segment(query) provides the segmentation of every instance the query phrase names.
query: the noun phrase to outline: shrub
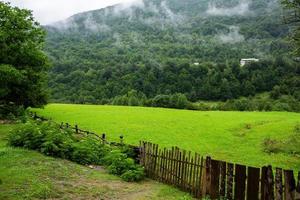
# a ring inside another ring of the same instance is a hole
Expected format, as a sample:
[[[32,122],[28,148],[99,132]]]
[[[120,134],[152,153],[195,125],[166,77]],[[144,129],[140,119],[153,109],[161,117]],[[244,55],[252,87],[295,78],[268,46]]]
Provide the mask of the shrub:
[[[70,137],[70,135],[68,135],[67,131],[60,130],[54,129],[48,129],[46,133],[45,142],[41,145],[41,149],[40,150],[43,154],[47,155],[69,159],[71,157],[72,151],[72,143],[74,142]]]
[[[40,150],[41,146],[45,141],[45,131],[44,133],[45,126],[40,126],[34,123],[28,122],[18,128],[13,130],[9,136],[8,139],[9,144],[13,146],[20,147],[24,147],[30,149],[36,150]]]
[[[265,140],[264,138],[263,145],[264,152],[269,153],[279,153],[281,151],[282,145],[279,141],[269,138],[266,138]]]
[[[144,169],[142,167],[138,167],[134,170],[129,170],[121,175],[121,178],[126,181],[131,182],[135,182],[140,181],[145,178]]]
[[[130,157],[135,157],[133,149],[125,145],[117,148],[119,150],[114,150],[109,146],[100,143],[100,141],[88,136],[80,139],[74,136],[72,131],[67,129],[61,129],[56,125],[49,122],[40,122],[36,123],[29,121],[17,129],[13,130],[9,136],[9,144],[13,146],[22,147],[34,150],[37,150],[44,154],[56,157],[66,158],[81,164],[103,164],[107,166],[109,173],[121,176],[125,181],[136,181],[141,180],[144,176],[143,168],[136,164],[134,160]]]
[[[117,175],[121,175],[121,178],[126,181],[138,181],[143,179],[144,177],[144,172],[143,168],[136,164],[132,158],[128,158],[126,154],[123,153],[119,150],[114,150],[109,153],[102,159],[102,163],[108,166],[108,169],[109,173]]]
[[[100,142],[92,138],[87,138],[83,140],[76,143],[72,145],[73,151],[71,158],[71,160],[72,160],[80,164],[99,164],[101,163],[101,159],[106,155],[108,151],[108,147],[99,143]]]

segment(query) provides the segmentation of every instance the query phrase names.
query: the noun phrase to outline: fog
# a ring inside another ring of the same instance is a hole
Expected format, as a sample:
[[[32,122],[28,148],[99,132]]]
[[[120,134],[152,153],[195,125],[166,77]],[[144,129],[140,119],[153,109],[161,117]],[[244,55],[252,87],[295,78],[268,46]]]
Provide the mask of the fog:
[[[241,42],[245,40],[244,36],[239,33],[240,28],[237,26],[232,26],[228,28],[230,29],[229,33],[225,34],[220,34],[216,37],[223,43],[232,43],[230,44]]]
[[[239,4],[233,7],[227,8],[229,7],[218,7],[213,3],[211,3],[210,2],[209,7],[206,13],[210,15],[223,16],[228,16],[241,15],[245,15],[250,13],[249,8],[250,2],[246,1],[240,1]]]
[[[134,0],[104,0],[106,1],[100,0],[3,0],[6,2],[10,2],[13,6],[17,6],[19,7],[28,9],[33,11],[33,14],[36,20],[40,22],[43,25],[51,24],[51,23],[66,19],[72,15],[82,12],[92,10],[98,9],[117,4],[122,3],[125,7],[130,5]]]

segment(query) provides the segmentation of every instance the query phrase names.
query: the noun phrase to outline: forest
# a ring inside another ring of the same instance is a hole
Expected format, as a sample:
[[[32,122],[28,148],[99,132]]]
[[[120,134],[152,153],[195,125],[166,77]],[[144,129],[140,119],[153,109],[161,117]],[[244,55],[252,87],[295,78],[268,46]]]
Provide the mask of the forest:
[[[190,102],[207,101],[223,101],[245,97],[249,98],[268,91],[270,99],[277,99],[284,95],[292,101],[299,101],[299,88],[300,84],[299,75],[299,64],[296,57],[292,54],[293,44],[288,40],[292,27],[285,23],[281,15],[283,9],[279,1],[274,0],[262,1],[201,1],[191,0],[183,2],[174,0],[158,1],[139,1],[129,7],[123,7],[119,5],[75,15],[66,20],[45,27],[48,33],[46,40],[46,50],[53,65],[49,75],[50,101],[56,102],[104,104],[141,105],[158,105],[152,101],[158,98],[180,94]],[[241,67],[239,63],[241,58],[254,57],[260,59],[259,63],[254,63]],[[123,99],[135,93],[133,102],[139,99],[139,103],[135,102],[131,103]],[[145,103],[145,99],[150,100]],[[165,107],[175,107],[169,105]]]

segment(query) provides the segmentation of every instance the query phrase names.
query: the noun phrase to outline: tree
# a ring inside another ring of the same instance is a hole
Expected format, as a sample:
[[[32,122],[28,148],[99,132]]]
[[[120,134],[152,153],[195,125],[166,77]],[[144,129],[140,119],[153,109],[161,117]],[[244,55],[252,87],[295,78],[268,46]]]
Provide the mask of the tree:
[[[1,83],[0,88],[0,105],[4,105],[13,104],[17,106],[22,106],[26,108],[30,106],[41,106],[46,104],[47,93],[45,89],[46,83],[46,73],[49,65],[48,64],[47,58],[43,51],[43,45],[45,36],[45,32],[41,27],[34,19],[30,11],[13,7],[8,3],[0,2],[0,79]]]
[[[290,24],[295,26],[293,38],[295,44],[296,50],[296,54],[299,55],[300,55],[300,16],[300,1],[298,0],[282,0],[283,5],[287,8],[287,11],[284,18],[286,23]]]

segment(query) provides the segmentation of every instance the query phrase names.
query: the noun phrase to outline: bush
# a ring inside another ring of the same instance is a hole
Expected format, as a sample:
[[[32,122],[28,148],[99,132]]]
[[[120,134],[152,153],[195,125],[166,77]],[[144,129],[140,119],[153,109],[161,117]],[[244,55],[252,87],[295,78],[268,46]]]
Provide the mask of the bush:
[[[15,103],[1,104],[0,102],[0,119],[12,120],[16,120],[16,119],[21,117],[25,115],[25,110],[23,106],[19,106],[14,104]]]
[[[44,130],[45,130],[45,125],[40,126],[34,123],[28,122],[19,128],[15,129],[11,132],[11,133],[8,138],[9,143],[11,146],[22,147],[35,150],[40,150],[41,146],[45,141],[46,134]]]
[[[80,164],[99,164],[101,163],[101,159],[107,154],[108,150],[108,148],[104,145],[100,144],[99,142],[92,138],[87,138],[83,140],[76,143],[72,145],[73,151],[72,155],[71,160],[76,162]]]
[[[42,144],[40,150],[43,154],[56,157],[59,157],[63,158],[68,159],[71,157],[72,153],[72,143],[74,142],[70,137],[66,131],[59,130],[55,129],[51,129],[47,131],[46,135],[45,140]]]
[[[281,151],[282,145],[279,141],[269,138],[266,138],[265,140],[264,138],[263,145],[264,152],[269,153],[279,153]]]
[[[131,182],[135,182],[143,180],[145,176],[144,171],[145,170],[141,167],[138,167],[134,170],[129,170],[121,175],[121,178],[126,181]]]
[[[61,129],[56,125],[49,122],[39,122],[37,123],[29,121],[21,126],[20,128],[13,130],[9,136],[9,144],[13,146],[22,147],[34,150],[37,150],[46,155],[68,159],[84,165],[91,164],[103,164],[108,167],[109,173],[121,176],[126,181],[138,181],[144,178],[144,173],[143,168],[136,164],[134,160],[130,156],[135,156],[133,149],[125,145],[120,147],[116,150],[114,150],[109,146],[102,144],[97,140],[89,136],[85,137],[81,139],[74,136],[72,131],[68,129]]]
[[[128,158],[126,154],[123,153],[119,150],[113,150],[102,159],[103,164],[107,165],[109,173],[117,175],[121,175],[121,178],[126,181],[138,181],[143,179],[144,177],[144,172],[143,168],[136,164],[132,158]]]

